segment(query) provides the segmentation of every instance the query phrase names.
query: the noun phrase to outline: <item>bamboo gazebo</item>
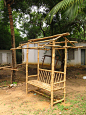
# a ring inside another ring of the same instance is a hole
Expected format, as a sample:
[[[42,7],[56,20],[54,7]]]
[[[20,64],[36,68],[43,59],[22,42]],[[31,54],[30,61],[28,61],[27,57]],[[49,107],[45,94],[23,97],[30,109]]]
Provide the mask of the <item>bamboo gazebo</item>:
[[[64,34],[60,34],[52,36],[41,38],[36,39],[32,39],[28,40],[28,42],[24,44],[20,44],[19,47],[10,49],[12,50],[21,49],[27,49],[26,60],[26,93],[30,92],[28,90],[28,84],[30,84],[38,88],[38,89],[42,89],[47,91],[51,93],[51,107],[53,107],[53,105],[59,102],[64,101],[65,103],[66,89],[66,75],[67,59],[67,49],[70,48],[78,48],[80,47],[76,47],[73,43],[77,43],[77,41],[70,41],[64,36],[71,35],[68,33],[62,33]],[[42,50],[51,50],[47,47],[52,47],[52,65],[51,63],[52,67],[51,70],[43,69],[39,68],[39,51]],[[34,49],[38,50],[38,58],[37,71],[37,75],[28,75],[28,55],[29,49]],[[64,68],[64,72],[59,71],[55,71],[54,68],[55,54],[55,50],[58,50],[56,49],[61,50],[59,49],[64,49],[65,51]],[[59,99],[54,99],[54,95],[53,95],[55,91],[57,91],[58,90],[62,90],[64,95],[62,99],[58,100]],[[38,44],[37,47],[29,47],[29,44]],[[37,77],[37,79],[35,80],[29,80],[27,79],[31,77]],[[62,36],[64,39],[64,41],[60,42],[58,42],[58,38],[59,40]],[[34,90],[34,92],[38,93],[43,95],[43,93],[39,92],[41,90]],[[62,46],[58,44],[60,44],[63,43],[66,45]],[[25,48],[21,47],[24,45],[27,44],[27,47],[23,47]],[[72,44],[69,46],[67,46],[67,42],[68,43]]]

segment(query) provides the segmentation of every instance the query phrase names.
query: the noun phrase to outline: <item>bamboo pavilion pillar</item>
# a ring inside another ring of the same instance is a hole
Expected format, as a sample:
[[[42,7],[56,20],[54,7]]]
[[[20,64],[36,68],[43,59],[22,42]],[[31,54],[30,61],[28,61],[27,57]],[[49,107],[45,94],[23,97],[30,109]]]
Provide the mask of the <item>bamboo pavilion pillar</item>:
[[[37,69],[38,79],[39,81],[39,49],[38,50],[38,60]],[[39,48],[39,43],[38,42],[38,46]]]
[[[55,55],[55,47],[52,47],[52,64],[51,77],[51,107],[53,107],[53,88],[54,76],[54,67]],[[55,45],[55,41],[53,39],[53,45]]]
[[[28,82],[27,84],[28,80],[28,53],[29,49],[28,49],[27,49],[26,58],[26,95],[28,92]],[[29,44],[27,42],[27,48],[29,47]]]
[[[65,38],[65,57],[64,62],[65,60],[64,67],[64,104],[65,102],[66,90],[66,74],[67,62],[67,40]]]

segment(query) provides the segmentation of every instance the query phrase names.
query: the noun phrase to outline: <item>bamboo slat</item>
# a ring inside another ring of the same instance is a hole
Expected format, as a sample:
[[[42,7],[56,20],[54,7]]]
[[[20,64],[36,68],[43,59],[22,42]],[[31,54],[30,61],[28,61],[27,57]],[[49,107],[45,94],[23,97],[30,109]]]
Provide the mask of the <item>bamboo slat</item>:
[[[30,80],[26,83],[28,83],[34,86],[45,90],[51,92],[51,84],[46,83],[36,80]],[[53,87],[53,91],[58,91],[56,90],[64,89],[64,87],[54,86]]]

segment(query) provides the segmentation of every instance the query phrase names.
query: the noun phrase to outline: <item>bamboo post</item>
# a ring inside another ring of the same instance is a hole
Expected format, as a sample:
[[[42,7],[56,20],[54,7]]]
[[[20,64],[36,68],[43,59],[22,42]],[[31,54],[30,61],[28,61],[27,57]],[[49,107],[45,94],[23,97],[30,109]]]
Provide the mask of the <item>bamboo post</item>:
[[[28,49],[27,49],[26,58],[26,95],[28,92],[28,82],[27,84],[28,80]],[[29,44],[27,44],[27,47],[28,47]]]
[[[64,62],[65,60],[64,69],[64,104],[65,102],[66,90],[66,73],[67,61],[67,40],[65,38],[65,57]]]
[[[53,86],[54,74],[54,67],[55,55],[55,49],[56,48],[52,47],[52,64],[51,77],[51,107],[53,107]],[[55,45],[55,41],[53,39],[53,45]]]
[[[38,78],[37,78],[39,81],[39,49],[38,50],[38,61],[37,70]],[[39,43],[38,42],[38,47],[39,47]]]
[[[12,80],[13,70],[11,70],[11,80],[10,81],[12,85]]]

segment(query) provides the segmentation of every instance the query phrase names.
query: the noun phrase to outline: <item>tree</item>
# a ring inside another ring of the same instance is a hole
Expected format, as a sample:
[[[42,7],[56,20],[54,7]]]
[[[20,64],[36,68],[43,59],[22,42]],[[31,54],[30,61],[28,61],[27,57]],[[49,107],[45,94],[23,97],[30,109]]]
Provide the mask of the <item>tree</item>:
[[[65,10],[66,9],[65,15],[68,17],[70,18],[68,19],[74,19],[78,14],[79,13],[80,13],[83,7],[84,2],[86,2],[86,0],[63,0],[61,1],[52,8],[52,9],[47,16],[49,19],[50,17],[50,22],[51,22],[53,18],[58,11]]]
[[[7,6],[8,10],[9,18],[10,22],[11,36],[11,42],[12,48],[15,48],[15,38],[14,29],[13,22],[12,13],[11,6],[14,0],[6,0],[2,1],[4,0],[0,1],[2,2],[2,6],[0,6],[1,8],[3,5],[3,1],[4,3],[4,5]],[[12,68],[16,68],[16,54],[15,50],[13,51],[12,52]],[[15,71],[13,69],[13,74],[12,81],[16,80],[15,79]]]

